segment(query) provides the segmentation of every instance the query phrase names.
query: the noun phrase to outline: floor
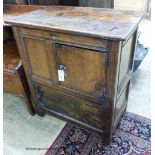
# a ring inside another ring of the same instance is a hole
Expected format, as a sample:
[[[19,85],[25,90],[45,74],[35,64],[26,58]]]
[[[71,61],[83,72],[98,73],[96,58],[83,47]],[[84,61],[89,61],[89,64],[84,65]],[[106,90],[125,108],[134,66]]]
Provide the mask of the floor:
[[[43,155],[46,151],[46,150],[51,143],[57,136],[65,124],[65,122],[52,116],[46,115],[43,117],[37,116],[39,115],[31,116],[28,112],[26,106],[25,106],[23,98],[19,97],[6,93],[4,93],[4,106],[3,115],[4,123],[3,128],[4,134],[3,132],[4,138],[3,137],[4,151],[4,155]],[[44,150],[26,150],[26,148],[41,148]]]
[[[151,51],[149,51],[144,60],[138,69],[133,75],[132,82],[132,86],[131,84],[130,90],[128,104],[127,111],[135,113],[148,118],[151,118],[151,78]],[[150,43],[151,41],[149,40],[151,32],[150,25],[150,21],[146,20],[143,20],[139,26],[139,31],[141,31],[140,37],[139,38],[139,42],[144,45],[144,47],[150,48]]]
[[[34,116],[30,116],[25,106],[23,98],[19,97],[6,93],[4,93],[4,112],[3,110],[4,118],[4,128],[3,126],[4,134],[4,155],[43,155],[46,151],[47,147],[51,145],[52,142],[59,133],[65,124],[65,122],[61,120],[51,116],[45,115],[45,117],[40,117],[36,115]],[[145,117],[150,118],[151,116],[150,107],[151,103],[150,98],[150,76],[151,72],[150,67],[150,62],[151,58],[150,53],[145,57],[143,62],[136,72],[134,73],[130,90],[129,99],[128,104],[127,111],[135,113]],[[149,47],[149,28],[150,22],[146,20],[142,22],[139,29],[142,31],[139,41],[146,47]],[[29,150],[25,149],[28,148]]]

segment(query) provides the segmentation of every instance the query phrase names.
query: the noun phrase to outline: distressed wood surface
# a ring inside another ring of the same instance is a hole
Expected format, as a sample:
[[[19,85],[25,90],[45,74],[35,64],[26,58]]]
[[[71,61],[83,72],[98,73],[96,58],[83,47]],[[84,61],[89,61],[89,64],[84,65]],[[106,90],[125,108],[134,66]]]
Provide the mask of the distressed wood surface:
[[[54,30],[73,33],[77,33],[89,36],[94,36],[104,38],[119,40],[126,40],[131,33],[133,32],[143,16],[143,12],[128,11],[124,11],[111,9],[93,8],[72,7],[62,6],[52,6],[48,7],[48,6],[43,9],[37,10],[17,16],[16,17],[8,18],[4,19],[5,22],[10,24],[35,28],[45,29],[50,30]]]
[[[3,21],[4,21],[3,25],[5,26],[9,26],[9,24],[6,24],[5,21],[9,18],[15,16],[16,16],[32,11],[39,9],[44,8],[44,6],[32,5],[20,5],[8,4],[4,4],[3,7]]]
[[[136,39],[133,39],[137,30],[137,26],[144,14],[140,12],[124,11],[108,9],[72,7],[53,6],[51,7],[47,7],[34,11],[10,18],[5,21],[13,26],[14,34],[16,39],[26,75],[31,92],[32,100],[34,104],[36,112],[40,115],[47,113],[82,125],[90,128],[103,134],[103,144],[110,144],[113,131],[126,107],[130,80],[130,76],[132,69],[133,56]],[[59,81],[57,72],[60,68],[60,65],[64,65],[65,81]]]
[[[65,93],[61,92],[51,88],[36,84],[35,85],[35,89],[37,94],[38,104],[39,107],[44,109],[45,111],[46,107],[49,111],[53,109],[53,113],[57,113],[59,116],[68,117],[69,121],[75,120],[74,121],[74,122],[78,122],[85,123],[85,125],[89,126],[97,131],[103,132],[102,131],[103,122],[102,115],[102,106],[100,105],[94,104],[93,102],[89,102],[85,100],[83,100],[74,96],[69,95]]]

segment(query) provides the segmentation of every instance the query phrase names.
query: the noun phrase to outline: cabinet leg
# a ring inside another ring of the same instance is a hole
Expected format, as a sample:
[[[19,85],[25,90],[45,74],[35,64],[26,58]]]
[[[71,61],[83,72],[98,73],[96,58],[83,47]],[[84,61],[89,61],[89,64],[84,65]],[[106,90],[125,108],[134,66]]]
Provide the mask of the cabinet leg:
[[[102,140],[103,145],[107,146],[111,144],[112,140],[112,136],[111,131],[108,125],[104,127],[104,131],[102,137],[103,137]]]
[[[32,101],[30,95],[31,97],[29,87],[27,81],[24,70],[22,64],[21,64],[17,70],[17,72],[16,73],[20,80],[21,85],[23,89],[23,94],[25,99],[26,105],[28,109],[29,112],[32,116],[35,115],[35,109],[34,109]]]

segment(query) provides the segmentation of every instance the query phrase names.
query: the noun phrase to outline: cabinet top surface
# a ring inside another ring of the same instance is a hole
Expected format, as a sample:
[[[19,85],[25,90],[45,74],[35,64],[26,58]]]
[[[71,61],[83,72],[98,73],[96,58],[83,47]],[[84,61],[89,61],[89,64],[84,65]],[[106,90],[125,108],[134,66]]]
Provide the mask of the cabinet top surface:
[[[118,40],[126,40],[135,29],[142,18],[144,14],[142,12],[132,11],[125,11],[112,9],[94,8],[75,7],[59,6],[48,6],[40,9],[8,18],[4,18],[4,22],[11,24],[16,25],[27,27],[42,29],[44,30],[61,31],[69,33],[78,34],[89,36],[92,36],[102,38]]]
[[[3,16],[4,22],[8,20],[6,19],[14,16],[17,16],[25,13],[39,9],[43,8],[46,6],[32,5],[20,5],[8,4],[4,4],[3,7]],[[4,26],[10,26],[7,24],[3,23]]]

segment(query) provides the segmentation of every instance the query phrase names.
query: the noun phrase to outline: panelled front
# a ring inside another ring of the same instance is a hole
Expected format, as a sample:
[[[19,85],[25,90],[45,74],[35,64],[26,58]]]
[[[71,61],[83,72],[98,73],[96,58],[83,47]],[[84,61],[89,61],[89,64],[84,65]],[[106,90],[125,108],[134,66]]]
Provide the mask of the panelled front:
[[[76,95],[80,94],[83,99],[87,98],[85,97],[91,98],[98,99],[102,100],[99,102],[104,102],[104,95],[106,92],[105,88],[106,82],[106,74],[107,56],[108,58],[107,49],[107,41],[93,38],[82,37],[73,35],[64,35],[60,33],[54,33],[46,31],[41,31],[32,29],[24,28],[20,28],[20,35],[22,39],[22,45],[24,48],[24,53],[26,61],[30,71],[28,74],[30,74],[32,80],[39,83],[47,86],[56,88],[61,91]],[[59,80],[58,70],[60,70],[60,66],[63,66],[64,74],[64,81]]]
[[[103,106],[92,103],[94,102],[89,102],[81,99],[77,97],[73,96],[67,94],[45,86],[35,83],[34,86],[36,93],[39,105],[42,109],[52,113],[60,117],[64,116],[63,117],[70,120],[70,121],[74,121],[78,123],[87,125],[92,128],[97,130],[98,132],[99,128],[101,131],[103,127],[103,114],[102,112]]]
[[[114,122],[113,126],[115,127],[126,106],[128,96],[129,82],[130,72],[132,68],[134,43],[135,34],[120,48],[120,51],[112,46],[110,41],[103,39],[96,38],[76,35],[57,32],[53,32],[26,28],[18,28],[23,50],[22,52],[26,67],[26,74],[30,77],[31,81],[33,94],[35,94],[35,108],[44,113],[48,113],[57,116],[66,120],[72,121],[96,131],[104,134],[108,129],[110,120],[107,118],[111,117],[111,106],[108,101],[110,91],[110,87],[112,84],[117,86],[117,95],[115,99],[116,101],[112,106],[115,104],[114,117]],[[112,49],[116,52],[120,52],[120,57],[119,61],[116,65],[118,66],[118,82],[116,83],[108,82],[113,74],[109,68],[112,64],[111,60],[117,57],[110,57],[110,53]],[[60,69],[64,73],[64,77],[61,81],[59,73]]]
[[[27,73],[32,81],[33,89],[37,100],[36,107],[42,109],[42,110],[70,120],[79,123],[96,130],[102,132],[104,123],[105,117],[103,113],[105,104],[106,83],[107,61],[108,57],[107,44],[108,44],[106,40],[102,40],[89,37],[90,38],[71,35],[63,35],[60,33],[53,33],[51,32],[25,28],[20,28],[20,36],[22,44],[23,49],[22,53],[26,62],[28,62],[24,64],[30,69]],[[63,69],[59,67],[63,65],[64,77],[64,81],[59,80],[58,70]]]
[[[107,9],[59,6],[52,6],[41,9],[6,19],[7,24],[12,24],[13,26],[16,39],[31,92],[31,96],[34,103],[35,109],[38,115],[51,114],[66,120],[72,121],[90,129],[102,133],[103,141],[104,145],[109,145],[111,141],[113,130],[117,124],[126,107],[127,103],[130,80],[132,73],[132,66],[137,33],[135,32],[140,21],[144,13]],[[113,5],[113,1],[105,0],[90,1],[89,5],[86,0],[80,5],[94,6],[97,5],[102,5],[104,1],[104,6]]]

